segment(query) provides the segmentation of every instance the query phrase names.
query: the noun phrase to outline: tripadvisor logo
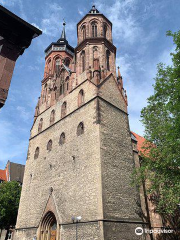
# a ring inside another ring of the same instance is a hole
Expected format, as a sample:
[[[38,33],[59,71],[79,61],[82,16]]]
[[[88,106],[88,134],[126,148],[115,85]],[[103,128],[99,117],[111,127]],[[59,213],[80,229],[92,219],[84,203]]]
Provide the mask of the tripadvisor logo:
[[[160,233],[166,234],[168,233],[172,233],[175,231],[172,229],[146,229],[146,227],[143,231],[143,228],[139,227],[138,226],[135,230],[135,234],[138,235],[142,235],[143,233],[148,234],[157,233],[161,234]]]
[[[135,230],[136,235],[142,235],[143,233],[143,229],[141,227],[137,227]]]

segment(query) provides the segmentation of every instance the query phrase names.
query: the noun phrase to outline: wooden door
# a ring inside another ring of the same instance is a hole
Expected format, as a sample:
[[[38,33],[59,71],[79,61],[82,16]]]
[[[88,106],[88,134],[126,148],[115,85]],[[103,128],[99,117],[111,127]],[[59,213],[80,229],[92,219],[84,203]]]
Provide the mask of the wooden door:
[[[56,230],[51,230],[51,233],[50,240],[56,240]]]

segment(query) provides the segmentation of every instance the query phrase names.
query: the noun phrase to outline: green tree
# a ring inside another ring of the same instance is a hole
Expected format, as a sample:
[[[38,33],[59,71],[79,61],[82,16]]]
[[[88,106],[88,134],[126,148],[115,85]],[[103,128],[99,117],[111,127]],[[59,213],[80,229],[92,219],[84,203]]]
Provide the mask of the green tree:
[[[167,35],[173,37],[174,44],[176,45],[175,52],[171,53],[172,59],[172,66],[166,66],[162,63],[158,64],[154,87],[154,94],[148,98],[148,103],[146,107],[142,109],[141,114],[142,121],[145,128],[145,137],[147,141],[144,147],[145,152],[140,169],[136,171],[136,183],[141,184],[142,181],[150,182],[147,186],[147,191],[151,200],[156,205],[156,210],[169,225],[174,228],[180,227],[180,221],[179,217],[180,207],[180,135],[180,31],[173,33],[168,30]],[[170,239],[176,239],[175,237]]]
[[[7,231],[10,227],[11,226],[15,226],[16,222],[17,215],[19,204],[20,197],[21,191],[21,187],[18,182],[13,181],[11,182],[4,182],[0,184],[0,229],[7,229]]]

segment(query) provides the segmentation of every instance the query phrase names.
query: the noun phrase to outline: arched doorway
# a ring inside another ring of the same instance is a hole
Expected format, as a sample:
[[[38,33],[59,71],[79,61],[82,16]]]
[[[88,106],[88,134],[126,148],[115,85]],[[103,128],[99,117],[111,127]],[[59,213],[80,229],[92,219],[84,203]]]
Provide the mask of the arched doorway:
[[[51,212],[47,212],[42,221],[40,229],[40,240],[57,240],[57,223],[55,215]]]

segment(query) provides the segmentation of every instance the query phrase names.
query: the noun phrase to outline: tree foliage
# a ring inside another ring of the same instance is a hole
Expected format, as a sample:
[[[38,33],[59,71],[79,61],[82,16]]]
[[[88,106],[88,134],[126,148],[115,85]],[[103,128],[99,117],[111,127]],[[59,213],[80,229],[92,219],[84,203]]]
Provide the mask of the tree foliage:
[[[180,203],[180,32],[174,33],[168,30],[167,35],[173,37],[174,44],[176,45],[175,52],[171,53],[172,59],[172,66],[167,66],[162,63],[158,64],[154,87],[154,94],[148,98],[148,103],[146,107],[142,109],[141,114],[142,121],[145,128],[145,138],[148,140],[144,147],[146,152],[149,154],[143,154],[143,160],[140,168],[136,173],[136,182],[140,184],[142,180],[151,183],[147,185],[147,190],[151,199],[156,207],[156,211],[162,215],[164,219],[169,219],[170,215],[172,217],[177,216],[178,206]],[[148,142],[153,143],[153,148],[151,144],[147,144]]]
[[[21,191],[21,187],[18,182],[13,181],[11,182],[4,182],[0,184],[0,229],[9,229],[10,226],[15,226],[16,222],[17,215],[19,204],[20,197]]]

